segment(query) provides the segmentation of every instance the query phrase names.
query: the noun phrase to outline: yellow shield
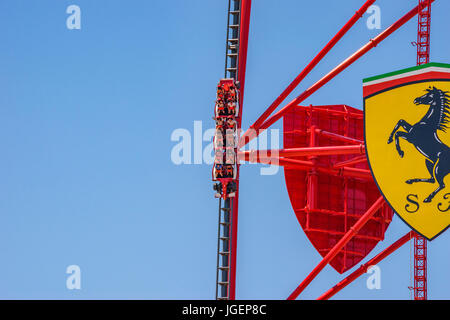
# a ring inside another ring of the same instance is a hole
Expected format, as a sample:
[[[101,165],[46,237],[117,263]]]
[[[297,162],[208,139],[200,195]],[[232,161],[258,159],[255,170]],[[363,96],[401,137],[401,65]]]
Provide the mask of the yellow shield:
[[[366,150],[372,174],[383,196],[397,214],[414,230],[429,240],[434,239],[450,225],[450,65],[446,64],[431,63],[426,65],[402,70],[363,80]]]

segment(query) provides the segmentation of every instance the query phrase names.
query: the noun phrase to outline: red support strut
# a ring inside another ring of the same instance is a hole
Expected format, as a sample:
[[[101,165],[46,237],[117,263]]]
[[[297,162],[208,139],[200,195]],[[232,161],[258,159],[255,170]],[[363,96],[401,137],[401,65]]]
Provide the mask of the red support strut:
[[[242,0],[241,2],[239,43],[238,76],[238,80],[240,84],[240,94],[238,124],[238,129],[242,128],[241,127],[242,114],[245,82],[246,66],[249,32],[251,8],[252,0]],[[238,219],[239,181],[239,161],[236,165],[237,169],[236,187],[237,189],[232,207],[231,230],[230,272],[229,299],[234,301],[236,298],[236,274],[237,252]]]
[[[291,294],[288,298],[288,300],[293,300],[297,298],[300,294],[323,269],[342,249],[358,232],[382,206],[385,203],[383,197],[379,197],[377,201],[368,209],[366,213],[362,216],[327,254],[316,267],[304,280]]]
[[[373,265],[376,265],[392,253],[401,247],[406,243],[414,236],[414,232],[412,230],[373,258],[366,263],[362,265],[356,270],[347,277],[341,281],[335,286],[319,297],[318,300],[327,300],[343,289],[355,280],[360,276],[367,272],[368,268]]]

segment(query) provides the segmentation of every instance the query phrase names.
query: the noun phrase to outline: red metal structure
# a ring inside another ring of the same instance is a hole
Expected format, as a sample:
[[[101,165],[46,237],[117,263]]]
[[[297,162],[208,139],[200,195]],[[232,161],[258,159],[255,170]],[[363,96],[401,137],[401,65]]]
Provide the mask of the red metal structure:
[[[308,237],[323,259],[287,298],[295,300],[328,263],[339,273],[345,272],[363,260],[384,237],[385,232],[392,218],[392,212],[379,193],[368,168],[363,137],[363,112],[345,105],[327,106],[305,106],[300,104],[340,73],[392,34],[415,16],[419,15],[418,43],[418,63],[429,62],[429,53],[431,4],[435,0],[419,0],[419,5],[412,9],[297,97],[275,112],[287,97],[365,13],[376,0],[367,0],[343,27],[240,138],[237,150],[244,146],[281,118],[284,120],[284,148],[279,150],[237,151],[239,160],[284,166],[286,183],[293,208],[299,222]],[[237,174],[235,180],[237,189],[233,198],[228,198],[225,190],[222,196],[224,207],[219,204],[219,231],[217,284],[216,299],[236,299],[236,264],[239,184],[239,161],[236,165]],[[241,128],[245,82],[245,76],[251,5],[251,0],[229,0],[225,78],[235,79],[240,85],[239,101],[238,128]],[[366,271],[369,266],[378,263],[413,238],[415,243],[414,292],[416,299],[427,299],[426,272],[426,240],[413,233],[409,232],[318,298],[327,300]]]
[[[302,165],[291,164],[284,167],[286,183],[292,206],[300,224],[311,242],[322,256],[326,255],[339,240],[371,206],[380,196],[369,169],[363,150],[364,133],[363,112],[345,105],[337,106],[296,107],[284,116],[284,147],[289,149],[309,147],[336,147],[343,146],[356,147],[352,154],[341,153],[327,156],[289,157],[291,159],[309,162]],[[329,264],[340,273],[345,272],[361,261],[384,237],[384,233],[391,221],[393,213],[385,203],[369,220],[355,237],[349,241]]]
[[[415,233],[414,240],[414,263],[413,267],[414,273],[414,300],[427,300],[427,240],[423,237]],[[426,64],[430,62],[430,38],[431,16],[431,0],[419,0],[419,5],[421,5],[423,9],[419,9],[418,18],[417,52],[417,65]]]

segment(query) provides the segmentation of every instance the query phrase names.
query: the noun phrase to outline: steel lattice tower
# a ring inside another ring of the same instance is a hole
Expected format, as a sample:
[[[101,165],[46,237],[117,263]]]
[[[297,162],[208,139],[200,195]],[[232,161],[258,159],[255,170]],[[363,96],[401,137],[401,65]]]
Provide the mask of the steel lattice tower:
[[[415,300],[427,300],[427,240],[423,237],[417,234],[414,237],[414,288],[413,286]],[[419,0],[419,7],[420,9],[421,5],[427,5],[421,10],[419,9],[418,18],[417,49],[417,65],[422,65],[430,62],[430,37],[431,15],[431,0]]]

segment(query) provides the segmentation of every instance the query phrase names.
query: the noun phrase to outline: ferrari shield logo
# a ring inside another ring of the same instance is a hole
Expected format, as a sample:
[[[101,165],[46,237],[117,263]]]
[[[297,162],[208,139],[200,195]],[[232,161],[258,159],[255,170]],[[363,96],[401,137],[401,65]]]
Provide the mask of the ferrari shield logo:
[[[366,151],[373,177],[385,199],[399,216],[414,230],[429,240],[433,239],[445,230],[450,224],[450,64],[429,63],[428,64],[370,78],[363,80]]]

